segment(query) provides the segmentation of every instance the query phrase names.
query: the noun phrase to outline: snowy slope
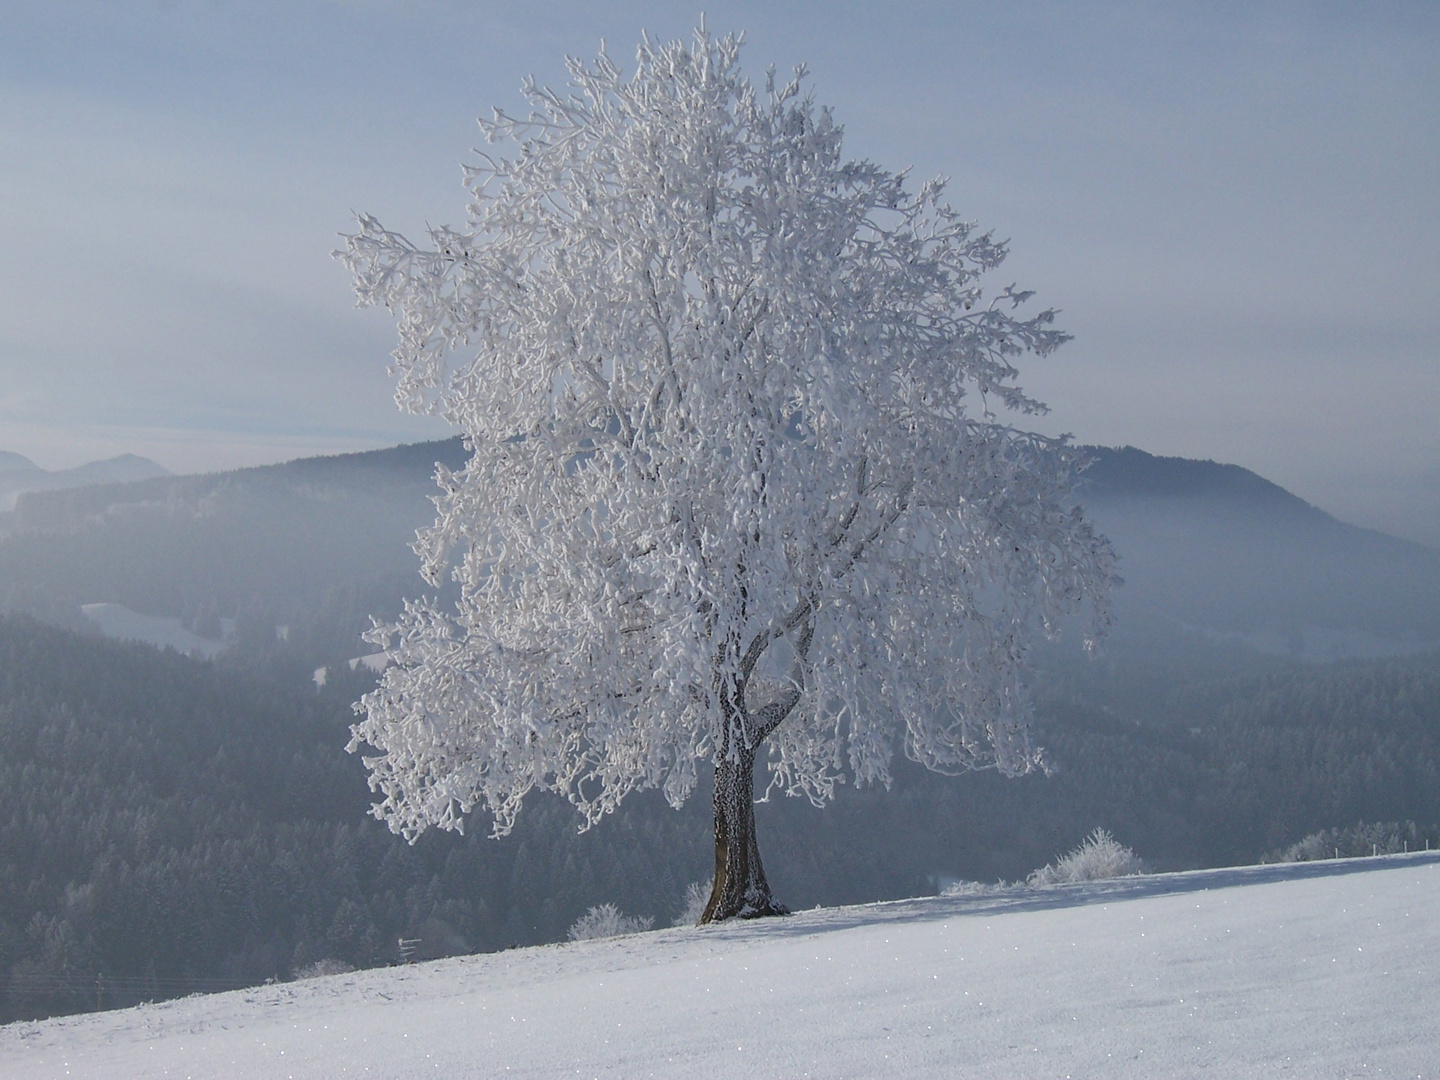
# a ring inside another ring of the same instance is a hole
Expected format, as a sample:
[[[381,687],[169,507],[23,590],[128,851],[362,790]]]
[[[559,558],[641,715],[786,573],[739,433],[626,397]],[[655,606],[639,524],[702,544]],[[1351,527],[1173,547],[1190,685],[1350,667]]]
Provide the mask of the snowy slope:
[[[213,658],[226,648],[228,641],[210,639],[196,634],[184,627],[178,618],[140,614],[118,603],[92,603],[81,605],[82,614],[99,628],[105,636],[119,640],[142,642],[161,648],[170,648],[196,658]],[[233,620],[221,620],[228,628],[233,634]]]
[[[1440,1077],[1440,853],[1197,872],[984,897],[940,898],[808,912],[788,919],[521,950],[283,984],[109,1013],[0,1027],[0,1075],[15,1080],[44,1077],[681,1077],[1138,1077],[1383,1076]]]

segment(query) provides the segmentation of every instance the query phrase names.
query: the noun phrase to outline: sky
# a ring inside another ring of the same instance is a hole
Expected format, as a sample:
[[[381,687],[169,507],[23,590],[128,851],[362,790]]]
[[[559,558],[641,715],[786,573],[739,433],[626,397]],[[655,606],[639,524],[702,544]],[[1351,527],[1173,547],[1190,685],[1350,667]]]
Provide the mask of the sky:
[[[1440,547],[1440,125],[1440,8],[1432,3],[707,3],[712,31],[746,30],[746,70],[808,64],[813,91],[845,127],[847,153],[925,177],[943,173],[955,209],[1010,241],[1011,256],[991,284],[1031,287],[1075,339],[1053,356],[1023,364],[1021,383],[1053,407],[1037,427],[1088,442],[1243,464],[1343,519]],[[446,436],[440,422],[398,413],[385,367],[396,335],[386,312],[356,309],[348,272],[330,256],[361,211],[411,235],[465,218],[460,166],[482,140],[474,119],[497,105],[519,111],[523,78],[563,85],[565,55],[593,56],[602,40],[627,65],[643,28],[659,39],[688,36],[702,9],[670,3],[267,0],[4,0],[0,43],[0,446],[51,470],[132,452],[179,472],[207,471]]]

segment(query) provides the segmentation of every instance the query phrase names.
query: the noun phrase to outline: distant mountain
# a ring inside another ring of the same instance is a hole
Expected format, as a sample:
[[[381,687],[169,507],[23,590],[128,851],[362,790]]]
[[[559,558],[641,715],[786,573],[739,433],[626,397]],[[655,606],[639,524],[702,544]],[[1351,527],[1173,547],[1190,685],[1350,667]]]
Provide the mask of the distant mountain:
[[[41,472],[38,466],[22,455],[5,451],[0,451],[0,478],[9,479],[9,474],[16,474],[21,475]]]
[[[435,464],[459,467],[467,457],[458,439],[204,475],[159,477],[127,483],[21,494],[12,513],[0,514],[0,610],[23,611],[74,629],[93,629],[93,620],[81,616],[81,605],[118,604],[139,615],[180,620],[182,628],[211,641],[223,639],[222,621],[235,620],[234,644],[247,651],[280,649],[327,663],[369,651],[358,638],[372,614],[393,615],[403,597],[427,591],[411,548],[416,529],[432,520]]]
[[[370,615],[393,616],[403,597],[434,592],[420,578],[412,544],[417,529],[433,521],[434,465],[458,468],[468,458],[459,438],[201,476],[164,476],[127,483],[22,494],[13,512],[0,515],[0,609],[25,611],[64,625],[85,628],[80,605],[119,604],[141,615],[180,620],[182,628],[212,642],[222,639],[221,620],[235,620],[238,647],[280,649],[323,665],[369,651],[358,638]],[[1280,487],[1239,466],[1156,456],[1130,448],[1090,448],[1095,462],[1081,477],[1076,496],[1117,546],[1126,583],[1116,598],[1123,633],[1185,635],[1303,660],[1376,657],[1419,651],[1440,642],[1440,551],[1340,522]]]
[[[1311,660],[1390,655],[1416,651],[1440,642],[1440,551],[1341,522],[1251,471],[1233,465],[1154,456],[1132,447],[1090,448],[1095,463],[1082,475],[1076,496],[1119,549],[1126,583],[1116,599],[1121,617],[1190,628],[1265,651]]]
[[[107,485],[142,480],[169,475],[168,470],[150,460],[130,453],[103,461],[92,462],[72,469],[52,471],[43,470],[23,455],[0,451],[0,511],[12,511],[20,494],[98,485]]]

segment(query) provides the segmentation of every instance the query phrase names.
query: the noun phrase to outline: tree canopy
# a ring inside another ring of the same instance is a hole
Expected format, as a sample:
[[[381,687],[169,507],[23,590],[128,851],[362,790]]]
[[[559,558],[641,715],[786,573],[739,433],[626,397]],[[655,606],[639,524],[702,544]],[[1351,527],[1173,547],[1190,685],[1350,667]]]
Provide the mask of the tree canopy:
[[[642,41],[630,76],[608,58],[570,62],[567,93],[526,84],[531,113],[480,121],[493,149],[465,172],[472,199],[465,229],[435,228],[422,248],[364,215],[343,253],[363,303],[385,305],[399,316],[398,402],[445,418],[462,430],[474,455],[460,471],[439,470],[438,519],[417,544],[430,582],[452,574],[461,591],[454,609],[420,599],[373,635],[396,663],[361,704],[351,749],[368,744],[377,816],[411,838],[430,825],[456,829],[481,804],[505,833],[531,789],[558,790],[593,824],[635,789],[657,787],[677,806],[694,790],[702,761],[716,767],[717,877],[708,918],[774,911],[753,838],[751,768],[762,745],[768,752],[768,789],[828,801],[837,782],[886,783],[895,750],[941,772],[987,767],[1018,775],[1038,765],[1022,672],[1030,638],[1086,604],[1086,642],[1105,631],[1115,556],[1068,499],[1081,456],[1065,440],[1018,429],[1002,417],[1043,412],[1017,384],[1019,355],[1049,353],[1065,340],[1049,310],[1022,317],[1029,293],[1006,286],[986,300],[980,278],[1003,261],[1006,246],[950,209],[939,180],[912,189],[906,175],[842,156],[842,130],[803,88],[804,70],[756,88],[739,69],[740,38],[699,32],[692,43]]]

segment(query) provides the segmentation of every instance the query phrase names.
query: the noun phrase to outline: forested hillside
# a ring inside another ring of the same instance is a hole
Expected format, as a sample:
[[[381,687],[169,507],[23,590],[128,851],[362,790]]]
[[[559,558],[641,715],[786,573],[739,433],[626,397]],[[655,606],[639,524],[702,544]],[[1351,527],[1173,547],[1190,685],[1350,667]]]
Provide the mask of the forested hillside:
[[[306,672],[211,665],[142,647],[82,637],[25,620],[0,620],[0,789],[7,793],[0,815],[0,971],[4,976],[4,1020],[263,981],[327,957],[362,966],[396,960],[398,936],[422,937],[421,956],[555,939],[595,894],[617,892],[622,874],[654,882],[658,895],[677,895],[684,885],[671,838],[640,838],[644,817],[580,838],[566,807],[538,805],[515,836],[496,844],[483,835],[430,837],[413,849],[364,816],[368,801],[361,763],[344,753],[351,700],[364,688],[358,679],[316,691]]]
[[[652,795],[634,797],[614,816],[583,836],[568,805],[532,798],[513,836],[491,841],[480,819],[466,837],[430,834],[410,848],[363,815],[369,798],[360,761],[343,753],[353,701],[367,680],[343,670],[318,691],[304,665],[237,655],[206,663],[9,618],[0,626],[0,1020],[72,1011],[289,976],[320,959],[365,965],[397,961],[399,937],[420,938],[420,956],[556,940],[587,906],[604,902],[669,923],[688,884],[710,872],[709,806],[702,795],[677,814]],[[1369,820],[1440,820],[1440,656],[1309,666],[1197,640],[1181,653],[1131,646],[1096,664],[1048,656],[1038,677],[1039,729],[1055,772],[1012,781],[988,773],[949,778],[900,763],[892,791],[848,789],[825,811],[785,798],[758,808],[762,847],[778,896],[795,907],[914,895],[951,878],[1018,878],[1102,824],[1161,869],[1248,861],[1318,830]]]

